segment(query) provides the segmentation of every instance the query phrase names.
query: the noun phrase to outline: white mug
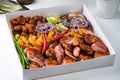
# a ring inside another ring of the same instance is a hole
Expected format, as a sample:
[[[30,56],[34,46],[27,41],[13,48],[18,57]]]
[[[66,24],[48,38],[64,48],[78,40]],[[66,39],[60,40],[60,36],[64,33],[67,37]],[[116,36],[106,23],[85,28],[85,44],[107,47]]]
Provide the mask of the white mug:
[[[119,6],[119,4],[120,0],[97,0],[97,8],[98,16],[102,17],[103,18],[114,18],[118,10]]]

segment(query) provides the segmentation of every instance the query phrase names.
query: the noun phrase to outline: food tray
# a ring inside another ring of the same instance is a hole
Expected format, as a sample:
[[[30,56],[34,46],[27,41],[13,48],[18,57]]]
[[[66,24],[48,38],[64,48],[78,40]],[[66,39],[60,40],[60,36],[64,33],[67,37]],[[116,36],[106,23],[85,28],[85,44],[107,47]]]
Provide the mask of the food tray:
[[[90,22],[92,24],[94,32],[103,42],[109,49],[110,53],[110,55],[102,57],[96,58],[91,59],[82,61],[69,64],[65,65],[61,65],[50,67],[41,68],[33,69],[23,69],[22,66],[22,64],[20,69],[22,73],[21,76],[21,78],[24,80],[28,80],[42,78],[58,75],[68,73],[79,71],[87,70],[92,69],[108,66],[112,66],[114,64],[115,52],[107,39],[101,30],[97,23],[94,19],[92,15],[90,13],[86,6],[83,4],[79,4],[81,5],[75,5],[61,6],[46,8],[36,9],[36,10],[20,11],[12,13],[6,14],[6,18],[8,23],[8,26],[10,30],[11,34],[11,38],[13,38],[12,33],[10,22],[10,20],[15,18],[19,16],[19,15],[28,16],[32,16],[36,15],[40,13],[42,13],[47,16],[54,15],[60,15],[65,14],[71,12],[82,12]],[[16,53],[12,53],[15,54],[17,54],[17,50]],[[19,59],[19,57],[17,56],[15,57],[18,57],[18,61]],[[14,46],[14,43],[13,44]],[[15,50],[15,47],[14,48]]]

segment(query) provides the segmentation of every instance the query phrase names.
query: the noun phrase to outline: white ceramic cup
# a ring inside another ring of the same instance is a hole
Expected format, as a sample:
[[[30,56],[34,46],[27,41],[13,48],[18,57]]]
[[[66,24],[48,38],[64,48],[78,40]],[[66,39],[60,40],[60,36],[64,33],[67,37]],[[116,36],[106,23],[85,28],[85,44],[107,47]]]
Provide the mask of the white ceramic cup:
[[[98,16],[102,17],[103,18],[114,18],[118,10],[119,6],[119,4],[120,0],[97,0],[97,8]]]

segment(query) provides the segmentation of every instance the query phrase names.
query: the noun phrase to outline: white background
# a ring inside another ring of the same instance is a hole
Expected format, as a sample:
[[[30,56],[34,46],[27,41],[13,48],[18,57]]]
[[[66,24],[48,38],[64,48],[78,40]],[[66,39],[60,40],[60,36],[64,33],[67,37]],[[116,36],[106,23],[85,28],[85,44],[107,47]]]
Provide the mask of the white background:
[[[38,79],[41,80],[120,80],[120,36],[119,38],[120,34],[120,8],[115,18],[111,19],[104,19],[97,16],[96,9],[96,1],[94,0],[36,0],[31,4],[26,6],[31,9],[36,9],[46,7],[56,6],[61,5],[78,4],[82,2],[84,2],[87,6],[94,17],[95,19],[98,23],[103,32],[110,42],[110,43],[113,47],[116,53],[115,64],[112,66],[101,68],[100,68],[89,70],[78,72],[67,74],[65,74],[57,76],[49,77],[50,78]],[[13,48],[14,48],[12,43],[12,39],[10,37],[9,29],[6,23],[5,16],[6,15],[0,15],[0,52],[0,80],[19,80],[19,69],[18,71],[19,64],[17,60],[17,59],[16,55],[10,55],[15,52]]]

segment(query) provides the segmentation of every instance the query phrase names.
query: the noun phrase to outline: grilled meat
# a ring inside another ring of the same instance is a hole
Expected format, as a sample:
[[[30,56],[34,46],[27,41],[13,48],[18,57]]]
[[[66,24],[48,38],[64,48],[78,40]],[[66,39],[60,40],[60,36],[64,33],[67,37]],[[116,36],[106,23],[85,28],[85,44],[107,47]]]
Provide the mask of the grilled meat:
[[[41,60],[37,57],[35,56],[35,52],[33,50],[29,49],[27,51],[27,58],[31,61],[35,62],[39,64],[39,66],[44,66],[44,63],[41,61],[43,60]]]
[[[96,42],[92,44],[91,47],[94,51],[105,53],[109,52],[108,51],[108,48],[101,42]]]
[[[98,41],[101,41],[99,38],[94,35],[88,34],[87,33],[84,37],[85,42],[88,44],[92,44]]]
[[[79,47],[75,47],[73,50],[73,54],[75,57],[79,57],[80,52],[80,48]]]
[[[77,61],[78,59],[76,57],[75,58],[71,52],[65,49],[65,54],[71,58]]]
[[[49,58],[45,60],[44,63],[46,67],[58,65],[58,62],[55,60],[51,58]]]
[[[93,54],[93,50],[92,50],[91,46],[84,43],[81,43],[80,46],[81,50],[85,51],[86,53],[92,55]]]
[[[59,64],[61,63],[65,55],[64,52],[64,50],[60,44],[56,46],[54,50],[56,55],[57,60]]]
[[[108,55],[107,53],[95,52],[94,54],[94,58],[96,58]]]
[[[75,60],[67,56],[63,59],[62,64],[67,64],[71,63],[76,62]]]

